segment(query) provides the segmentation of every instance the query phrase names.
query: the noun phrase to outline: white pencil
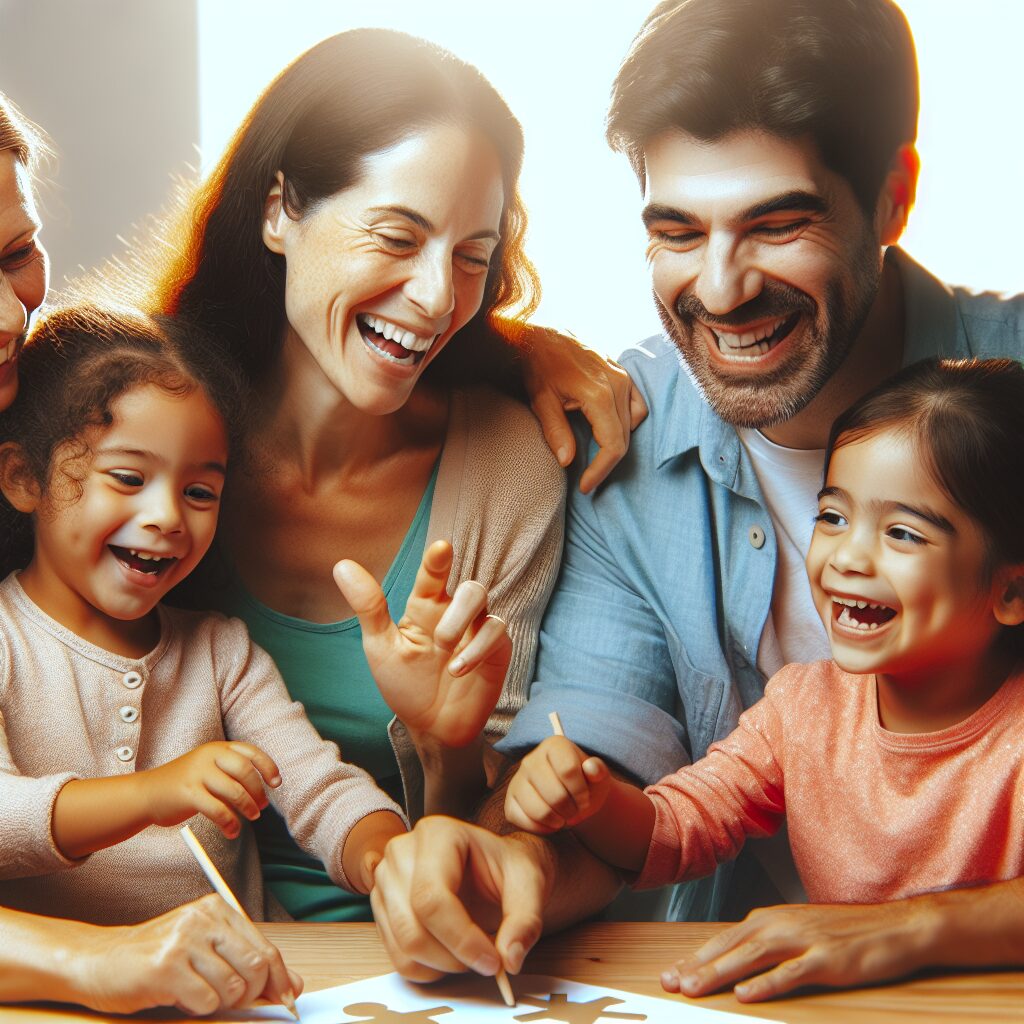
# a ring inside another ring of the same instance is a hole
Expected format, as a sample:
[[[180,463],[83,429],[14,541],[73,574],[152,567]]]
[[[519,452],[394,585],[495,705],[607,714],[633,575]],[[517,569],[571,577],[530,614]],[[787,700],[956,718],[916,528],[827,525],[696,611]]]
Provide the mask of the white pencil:
[[[196,859],[201,869],[215,891],[238,913],[246,920],[252,921],[189,826],[186,824],[179,829],[184,841]],[[298,1022],[300,1019],[294,997],[289,993],[281,994],[281,1001]]]
[[[559,736],[565,736],[558,713],[554,711],[549,713],[549,719],[552,729],[554,735]]]

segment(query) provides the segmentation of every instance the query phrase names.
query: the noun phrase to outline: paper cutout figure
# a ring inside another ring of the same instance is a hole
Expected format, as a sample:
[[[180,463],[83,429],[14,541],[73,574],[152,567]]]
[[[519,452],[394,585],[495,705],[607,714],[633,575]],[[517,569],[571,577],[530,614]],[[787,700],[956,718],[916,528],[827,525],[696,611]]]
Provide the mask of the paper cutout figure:
[[[612,997],[601,997],[585,1002],[575,1003],[569,1002],[566,993],[554,993],[546,1000],[529,996],[520,997],[518,1002],[544,1008],[536,1012],[516,1016],[514,1019],[521,1022],[538,1021],[562,1022],[562,1024],[596,1024],[604,1018],[642,1021],[647,1020],[646,1014],[634,1014],[607,1010],[606,1007],[624,1002],[620,999]]]
[[[344,1013],[358,1015],[370,1014],[362,1021],[357,1021],[352,1024],[438,1024],[432,1019],[434,1015],[454,1012],[452,1008],[444,1006],[406,1012],[391,1010],[384,1004],[373,1002],[355,1003],[344,1008]]]

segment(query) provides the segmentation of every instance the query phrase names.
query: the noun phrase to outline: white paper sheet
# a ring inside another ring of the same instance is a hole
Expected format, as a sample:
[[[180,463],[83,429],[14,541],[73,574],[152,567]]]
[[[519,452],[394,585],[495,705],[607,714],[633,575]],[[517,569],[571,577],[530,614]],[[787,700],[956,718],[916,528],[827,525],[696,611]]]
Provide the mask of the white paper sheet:
[[[544,976],[509,976],[518,1004],[513,1009],[503,1004],[493,978],[470,976],[454,977],[429,985],[414,985],[393,973],[300,996],[297,1003],[303,1024],[482,1024],[616,1024],[628,1021],[662,1024],[751,1024],[764,1019],[713,1010],[677,997],[656,998]],[[274,1006],[235,1014],[228,1019],[243,1021],[293,1021],[285,1009]]]

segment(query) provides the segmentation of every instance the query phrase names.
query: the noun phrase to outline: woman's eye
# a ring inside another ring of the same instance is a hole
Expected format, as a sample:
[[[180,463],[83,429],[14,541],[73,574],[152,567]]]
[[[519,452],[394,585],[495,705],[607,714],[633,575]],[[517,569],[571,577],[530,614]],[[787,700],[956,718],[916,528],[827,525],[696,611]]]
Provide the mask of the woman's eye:
[[[110,470],[109,475],[119,483],[127,487],[141,487],[144,481],[141,475],[133,471],[115,470]]]
[[[23,265],[36,255],[37,250],[34,242],[29,244],[4,255],[0,261],[4,266],[8,270],[16,269]]]
[[[385,234],[378,232],[376,236],[383,246],[393,251],[407,251],[416,247],[416,241],[410,238]]]
[[[486,257],[473,253],[456,253],[459,259],[469,272],[484,272],[488,270],[490,266],[490,260]]]

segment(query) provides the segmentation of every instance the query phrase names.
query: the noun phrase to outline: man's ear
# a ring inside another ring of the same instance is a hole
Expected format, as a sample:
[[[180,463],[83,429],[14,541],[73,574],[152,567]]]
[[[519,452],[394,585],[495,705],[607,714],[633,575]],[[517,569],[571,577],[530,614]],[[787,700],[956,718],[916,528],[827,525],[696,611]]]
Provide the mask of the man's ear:
[[[269,251],[280,254],[284,254],[284,240],[289,226],[292,222],[285,207],[284,196],[284,179],[282,171],[278,171],[275,176],[275,183],[270,189],[265,200],[262,227],[262,238]]]
[[[1024,622],[1024,564],[1001,566],[993,576],[993,614],[1002,625],[1015,626]]]
[[[41,489],[30,469],[20,445],[15,442],[7,442],[0,445],[0,489],[7,500],[17,511],[30,514],[37,510],[41,501]]]
[[[896,245],[904,230],[915,199],[920,163],[919,157],[913,144],[906,143],[896,151],[882,187],[876,211],[876,223],[881,245]]]

